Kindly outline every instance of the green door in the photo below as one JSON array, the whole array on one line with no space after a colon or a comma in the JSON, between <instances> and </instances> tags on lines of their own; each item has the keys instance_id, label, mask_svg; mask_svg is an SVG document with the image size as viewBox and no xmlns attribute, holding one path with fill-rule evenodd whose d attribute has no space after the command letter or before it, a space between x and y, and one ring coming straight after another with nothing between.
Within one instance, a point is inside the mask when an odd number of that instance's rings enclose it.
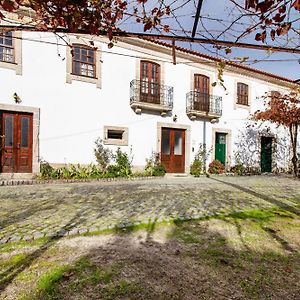
<instances>
[{"instance_id":1,"label":"green door","mask_svg":"<svg viewBox=\"0 0 300 300\"><path fill-rule=\"evenodd\" d=\"M261 137L261 172L271 172L272 170L272 137Z\"/></svg>"},{"instance_id":2,"label":"green door","mask_svg":"<svg viewBox=\"0 0 300 300\"><path fill-rule=\"evenodd\" d=\"M219 161L224 165L225 165L226 161L226 134L224 133L216 133L215 151L215 159Z\"/></svg>"}]
</instances>

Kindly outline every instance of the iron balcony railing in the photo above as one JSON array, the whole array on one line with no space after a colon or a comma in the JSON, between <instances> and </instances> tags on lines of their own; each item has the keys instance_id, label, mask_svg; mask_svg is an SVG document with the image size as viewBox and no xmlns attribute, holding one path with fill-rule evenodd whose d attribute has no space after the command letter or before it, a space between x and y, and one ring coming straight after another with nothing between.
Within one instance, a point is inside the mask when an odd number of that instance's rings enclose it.
<instances>
[{"instance_id":1,"label":"iron balcony railing","mask_svg":"<svg viewBox=\"0 0 300 300\"><path fill-rule=\"evenodd\" d=\"M168 86L155 83L150 83L147 81L136 80L132 80L130 84L130 104L137 103L144 103L160 105L169 109L173 109L173 87Z\"/></svg>"},{"instance_id":2,"label":"iron balcony railing","mask_svg":"<svg viewBox=\"0 0 300 300\"><path fill-rule=\"evenodd\" d=\"M204 112L208 114L211 114L221 116L222 114L222 97L208 94L199 92L197 91L192 91L188 93L187 92L186 101L186 107L187 113L196 112Z\"/></svg>"}]
</instances>

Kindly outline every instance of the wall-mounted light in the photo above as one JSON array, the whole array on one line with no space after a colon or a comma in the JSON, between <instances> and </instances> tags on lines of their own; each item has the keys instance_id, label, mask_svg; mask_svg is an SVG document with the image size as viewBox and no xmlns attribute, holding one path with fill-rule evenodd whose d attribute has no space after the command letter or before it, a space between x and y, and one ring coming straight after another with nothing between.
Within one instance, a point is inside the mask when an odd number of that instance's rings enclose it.
<instances>
[{"instance_id":1,"label":"wall-mounted light","mask_svg":"<svg viewBox=\"0 0 300 300\"><path fill-rule=\"evenodd\" d=\"M178 117L177 117L176 113L173 117L173 121L176 122L177 122Z\"/></svg>"},{"instance_id":2,"label":"wall-mounted light","mask_svg":"<svg viewBox=\"0 0 300 300\"><path fill-rule=\"evenodd\" d=\"M20 97L19 97L17 93L14 93L13 96L14 100L16 104L20 104L22 101Z\"/></svg>"}]
</instances>

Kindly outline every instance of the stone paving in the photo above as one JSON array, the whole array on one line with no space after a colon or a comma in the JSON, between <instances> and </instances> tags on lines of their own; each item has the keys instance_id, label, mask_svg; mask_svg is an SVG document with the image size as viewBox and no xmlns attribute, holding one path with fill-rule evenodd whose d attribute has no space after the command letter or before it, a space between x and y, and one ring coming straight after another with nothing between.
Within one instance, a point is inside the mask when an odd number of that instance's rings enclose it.
<instances>
[{"instance_id":1,"label":"stone paving","mask_svg":"<svg viewBox=\"0 0 300 300\"><path fill-rule=\"evenodd\" d=\"M21 240L31 240L46 236L52 237L96 232L105 229L117 227L121 228L129 225L175 219L194 219L202 217L254 208L265 208L277 205L300 215L300 181L285 177L267 176L238 177L233 176L217 176L209 178L204 177L198 178L186 177L162 178L149 180L121 182L101 182L20 186L8 186L0 187L0 201L1 205L0 218L0 244Z\"/></svg>"}]
</instances>

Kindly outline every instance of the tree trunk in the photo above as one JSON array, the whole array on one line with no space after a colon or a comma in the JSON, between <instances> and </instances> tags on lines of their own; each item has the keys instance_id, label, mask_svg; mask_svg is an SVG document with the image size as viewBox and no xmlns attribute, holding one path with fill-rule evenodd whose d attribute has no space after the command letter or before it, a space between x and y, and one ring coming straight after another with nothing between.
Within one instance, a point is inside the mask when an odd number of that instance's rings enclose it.
<instances>
[{"instance_id":1,"label":"tree trunk","mask_svg":"<svg viewBox=\"0 0 300 300\"><path fill-rule=\"evenodd\" d=\"M297 149L297 142L298 128L298 124L291 124L289 128L290 135L292 148L292 156L293 172L295 177L299 176L298 175L298 166Z\"/></svg>"}]
</instances>

